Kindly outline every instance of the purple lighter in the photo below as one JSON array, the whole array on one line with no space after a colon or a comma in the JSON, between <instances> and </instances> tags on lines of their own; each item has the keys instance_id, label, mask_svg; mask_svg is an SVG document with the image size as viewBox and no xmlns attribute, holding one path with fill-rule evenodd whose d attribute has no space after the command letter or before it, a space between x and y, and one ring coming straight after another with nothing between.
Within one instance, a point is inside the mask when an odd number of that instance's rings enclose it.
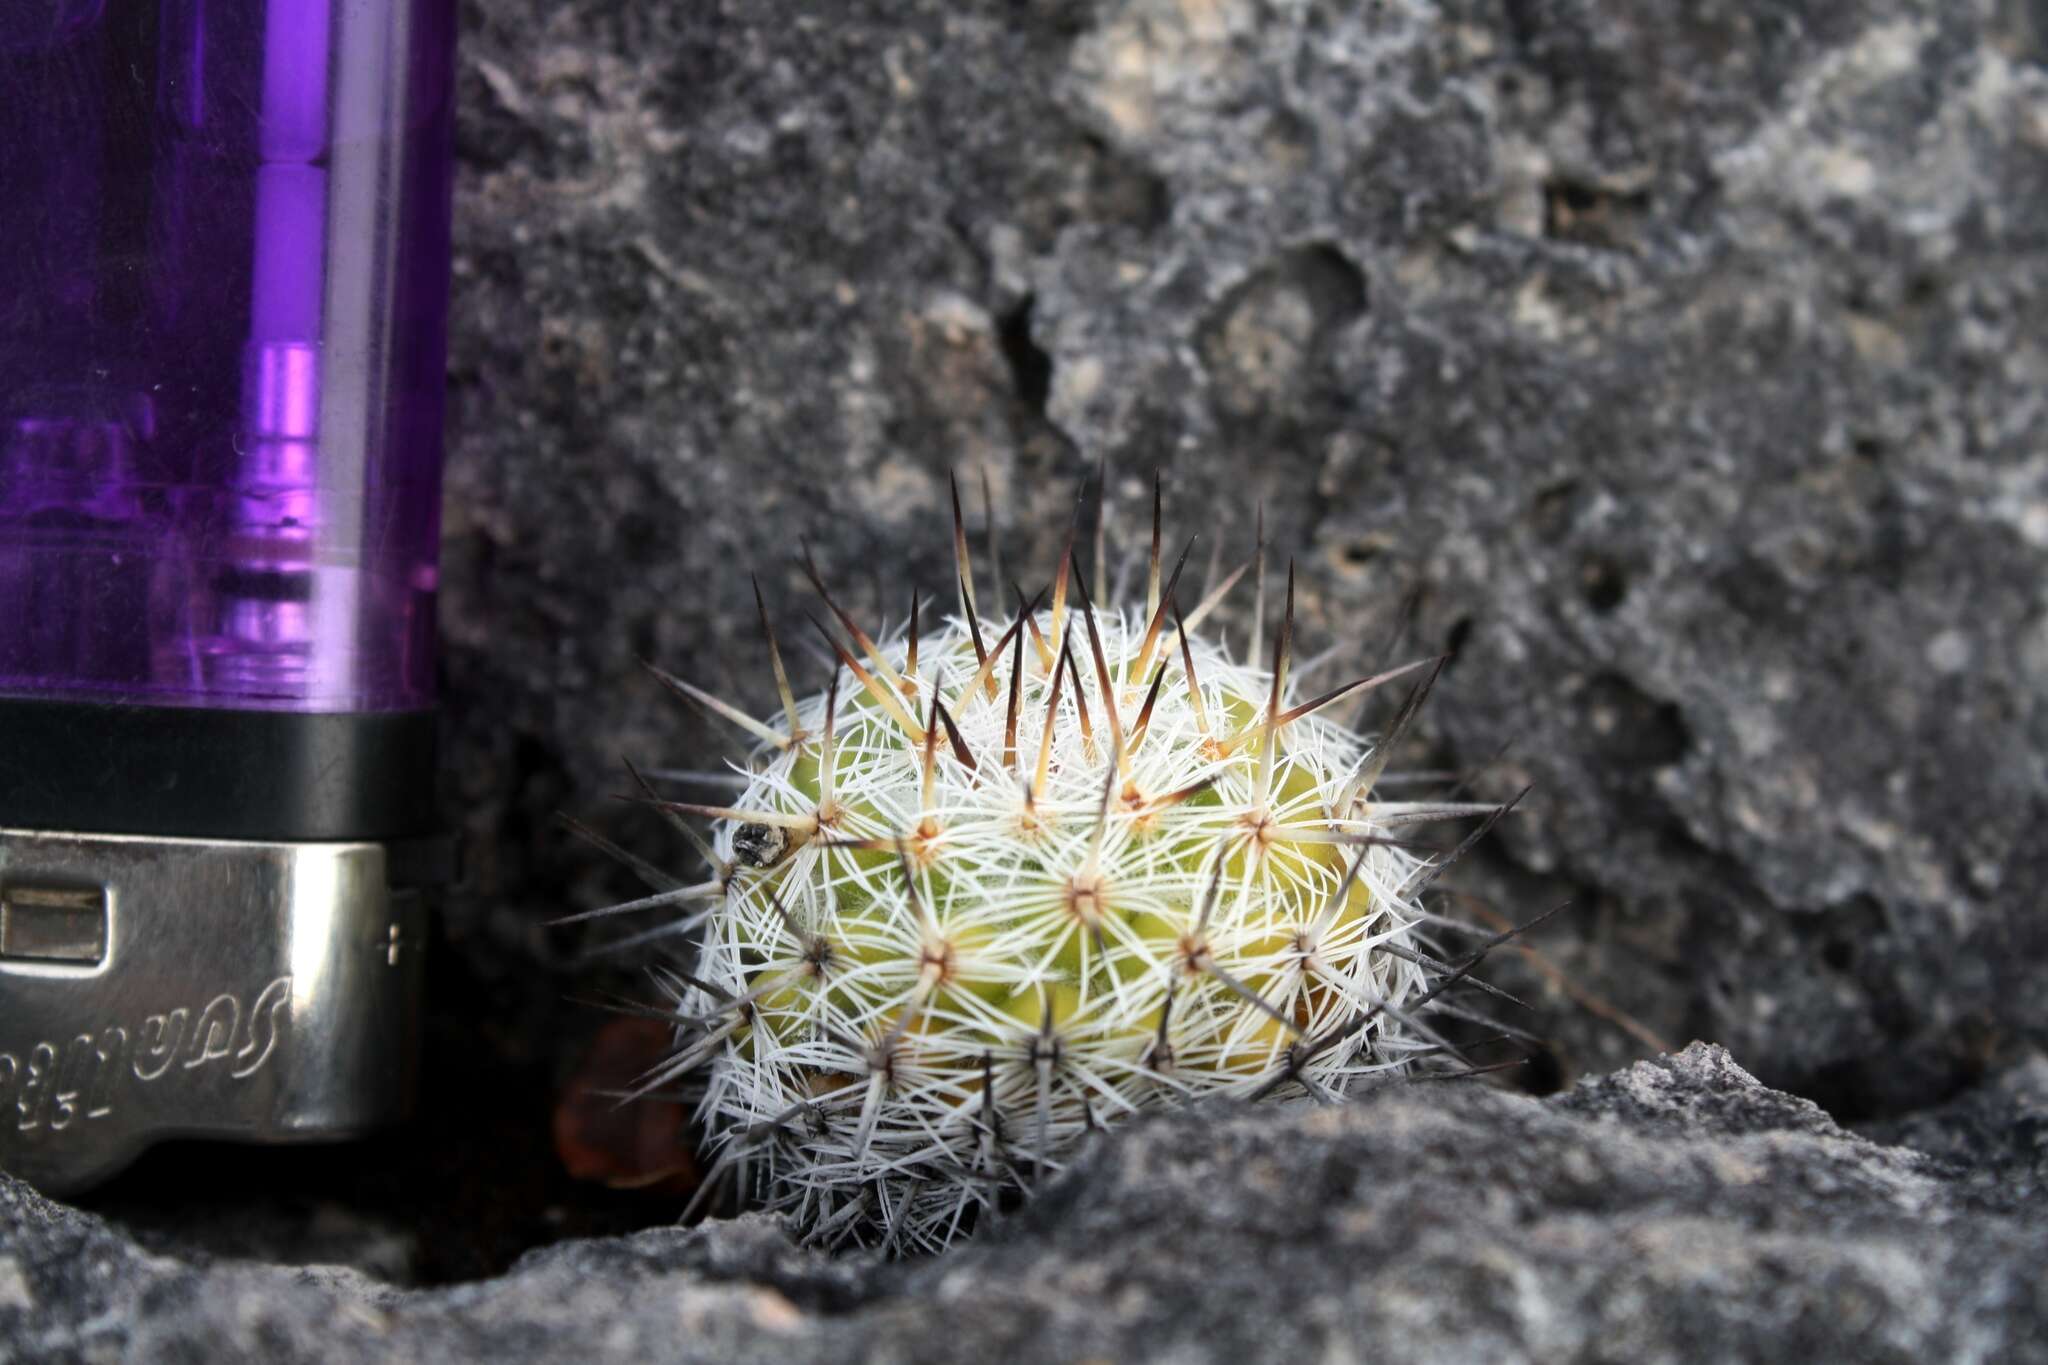
<instances>
[{"instance_id":1,"label":"purple lighter","mask_svg":"<svg viewBox=\"0 0 2048 1365\"><path fill-rule=\"evenodd\" d=\"M268 1142L343 1137L400 1117L410 1101L418 997L419 891L447 861L434 819L434 630L448 265L453 0L0 0L0 1167L55 1193L92 1184L156 1139L183 1134Z\"/></svg>"}]
</instances>

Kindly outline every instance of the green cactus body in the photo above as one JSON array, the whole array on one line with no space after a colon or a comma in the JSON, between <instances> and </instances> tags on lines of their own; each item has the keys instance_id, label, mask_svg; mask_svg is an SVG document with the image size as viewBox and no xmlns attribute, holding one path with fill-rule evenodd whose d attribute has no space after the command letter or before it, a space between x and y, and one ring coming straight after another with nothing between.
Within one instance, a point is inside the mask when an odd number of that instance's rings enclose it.
<instances>
[{"instance_id":1,"label":"green cactus body","mask_svg":"<svg viewBox=\"0 0 2048 1365\"><path fill-rule=\"evenodd\" d=\"M732 806L716 808L711 853L721 873L691 917L701 928L695 965L675 990L680 1054L663 1076L702 1071L701 1119L721 1158L769 1202L825 1236L888 1237L899 1248L942 1246L981 1211L1066 1163L1085 1134L1146 1109L1215 1095L1338 1094L1366 1075L1400 1068L1425 1045L1395 1021L1429 983L1420 956L1392 951L1419 923L1414 894L1432 866L1411 852L1371 790L1383 762L1369 742L1288 696L1285 670L1292 609L1274 654L1283 677L1238 662L1198 629L1183 634L1158 598L1156 567L1147 611L1022 609L996 644L965 614L922 638L875 643L857 632L830 691L786 707L784 729L753 721L760 743Z\"/></svg>"}]
</instances>

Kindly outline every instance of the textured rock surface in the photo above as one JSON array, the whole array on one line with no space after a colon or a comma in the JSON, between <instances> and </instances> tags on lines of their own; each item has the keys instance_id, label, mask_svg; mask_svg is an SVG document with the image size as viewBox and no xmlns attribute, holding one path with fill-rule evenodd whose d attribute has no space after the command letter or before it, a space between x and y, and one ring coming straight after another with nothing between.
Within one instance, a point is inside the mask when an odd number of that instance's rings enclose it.
<instances>
[{"instance_id":1,"label":"textured rock surface","mask_svg":"<svg viewBox=\"0 0 2048 1365\"><path fill-rule=\"evenodd\" d=\"M1414 761L1464 767L1516 742L1481 790L1537 789L1475 887L1499 914L1579 901L1540 946L1592 997L1591 1012L1532 968L1520 976L1566 1076L1693 1036L1724 1040L1764 1075L1852 1117L1899 1113L1946 1097L2017 1039L2048 1035L2041 825L2048 812L2048 228L2048 39L2036 6L1997 0L1790 7L1762 0L1253 3L1249 0L805 5L588 3L473 6L465 38L447 608L456 782L476 871L454 944L510 1048L545 1051L535 1028L576 1034L588 1021L524 1002L516 983L578 946L535 922L617 886L596 859L544 830L557 807L592 817L638 849L680 857L655 822L609 804L622 753L703 767L720 742L636 670L637 651L756 706L770 704L745 571L795 629L805 594L786 557L804 533L868 618L903 612L912 580L943 594L945 471L989 472L1010 565L1034 581L1048 570L1075 482L1105 455L1115 470L1111 533L1139 525L1150 469L1167 470L1173 516L1246 551L1252 501L1264 498L1274 543L1302 563L1309 648L1339 646L1329 674L1380 658L1405 598L1418 603L1409 649L1458 648Z\"/></svg>"},{"instance_id":2,"label":"textured rock surface","mask_svg":"<svg viewBox=\"0 0 2048 1365\"><path fill-rule=\"evenodd\" d=\"M1183 1116L1153 1121L1105 1141L1038 1203L981 1242L934 1261L895 1267L803 1253L763 1219L557 1246L531 1254L498 1281L437 1290L396 1291L348 1270L189 1262L143 1252L95 1219L50 1205L0 1177L0 1353L40 1359L491 1360L538 1358L760 1362L987 1359L1037 1361L1856 1359L1870 1361L2042 1359L2048 1334L2047 1234L2037 1181L1986 1194L1962 1164L1988 1155L1960 1125L1948 1160L1847 1135L1811 1103L1761 1087L1717 1048L1698 1046L1541 1101L1463 1085L1411 1085L1335 1109ZM2047 1121L2036 1078L2005 1089L2008 1120Z\"/></svg>"}]
</instances>

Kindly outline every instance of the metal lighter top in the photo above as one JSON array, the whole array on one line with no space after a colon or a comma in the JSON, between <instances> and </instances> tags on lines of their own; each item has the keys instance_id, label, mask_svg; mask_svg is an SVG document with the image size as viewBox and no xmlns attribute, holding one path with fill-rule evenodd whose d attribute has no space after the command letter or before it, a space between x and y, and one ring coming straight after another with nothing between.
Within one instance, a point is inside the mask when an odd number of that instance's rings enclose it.
<instances>
[{"instance_id":1,"label":"metal lighter top","mask_svg":"<svg viewBox=\"0 0 2048 1365\"><path fill-rule=\"evenodd\" d=\"M0 1166L54 1190L78 1187L170 1132L275 1140L348 1133L389 1118L404 1106L415 976L414 872L433 835L433 661L451 162L452 0L53 0L0 7Z\"/></svg>"}]
</instances>

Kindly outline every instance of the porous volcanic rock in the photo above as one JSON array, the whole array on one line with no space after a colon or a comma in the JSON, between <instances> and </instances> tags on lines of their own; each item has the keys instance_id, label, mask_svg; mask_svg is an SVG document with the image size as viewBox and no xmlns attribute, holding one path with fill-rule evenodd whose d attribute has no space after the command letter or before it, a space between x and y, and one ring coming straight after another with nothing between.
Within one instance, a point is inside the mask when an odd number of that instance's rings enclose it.
<instances>
[{"instance_id":1,"label":"porous volcanic rock","mask_svg":"<svg viewBox=\"0 0 2048 1365\"><path fill-rule=\"evenodd\" d=\"M542 1072L596 1024L561 1001L585 940L538 923L629 889L599 856L548 826L565 808L652 857L686 855L654 818L616 803L622 757L710 768L731 745L638 670L642 655L746 705L773 705L747 574L757 573L787 639L806 636L799 536L870 626L906 611L913 585L950 602L946 474L959 470L973 520L988 476L1008 568L1030 592L1048 575L1079 483L1108 460L1111 555L1140 545L1152 471L1164 471L1170 523L1242 558L1260 500L1276 558L1300 565L1304 655L1335 645L1322 681L1381 664L1408 601L1405 652L1458 651L1424 718L1413 766L1468 768L1512 744L1478 791L1536 790L1466 877L1452 913L1519 918L1569 895L1577 907L1500 979L1536 1003L1553 1073L1597 1072L1692 1036L1723 1040L1763 1076L1853 1121L1935 1104L2048 1027L2048 932L2036 911L2048 866L2048 284L2048 35L2036 7L2010 0L1874 0L1807 8L1760 0L1389 0L1351 4L1162 0L1047 3L509 0L464 9L445 610L453 804L469 840L471 881L449 917L451 1034Z\"/></svg>"},{"instance_id":2,"label":"porous volcanic rock","mask_svg":"<svg viewBox=\"0 0 2048 1365\"><path fill-rule=\"evenodd\" d=\"M1541 1100L1454 1082L1393 1086L1341 1107L1185 1113L1141 1122L1101 1140L1034 1204L978 1241L930 1261L900 1265L800 1251L765 1217L559 1245L531 1253L502 1278L450 1288L401 1291L350 1271L150 1255L94 1217L61 1209L0 1176L0 1357L45 1360L485 1361L557 1359L705 1362L1121 1361L1854 1359L1875 1362L2041 1360L2048 1335L2047 1231L2037 1187L1987 1200L1970 1176L1987 1153L1958 1125L1943 1159L1847 1134L1811 1103L1761 1086L1717 1047L1698 1045ZM2032 1080L2004 1092L2036 1128L2047 1118Z\"/></svg>"}]
</instances>

